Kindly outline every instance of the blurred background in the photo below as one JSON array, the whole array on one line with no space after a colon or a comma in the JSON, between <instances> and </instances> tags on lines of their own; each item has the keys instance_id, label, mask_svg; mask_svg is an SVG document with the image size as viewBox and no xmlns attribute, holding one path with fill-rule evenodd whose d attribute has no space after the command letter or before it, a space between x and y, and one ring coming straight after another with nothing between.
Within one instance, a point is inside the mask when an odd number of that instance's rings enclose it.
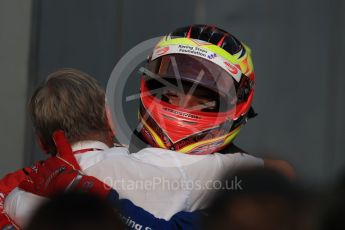
<instances>
[{"instance_id":1,"label":"blurred background","mask_svg":"<svg viewBox=\"0 0 345 230\"><path fill-rule=\"evenodd\" d=\"M213 24L230 32L252 48L257 83L254 107L260 115L246 125L236 142L239 146L254 155L288 160L295 167L301 178L313 184L326 184L333 181L345 168L345 120L345 79L342 72L345 58L345 2L341 0L324 1L320 0L263 0L259 1L241 0L180 0L170 1L148 0L144 1L126 0L24 0L0 0L0 91L1 95L0 134L1 157L0 164L0 176L29 164L43 157L36 145L26 106L29 97L40 82L50 73L62 67L77 68L97 78L101 85L105 87L111 72L119 58L132 47L140 42L150 38L163 35L175 28L195 23Z\"/></svg>"}]
</instances>

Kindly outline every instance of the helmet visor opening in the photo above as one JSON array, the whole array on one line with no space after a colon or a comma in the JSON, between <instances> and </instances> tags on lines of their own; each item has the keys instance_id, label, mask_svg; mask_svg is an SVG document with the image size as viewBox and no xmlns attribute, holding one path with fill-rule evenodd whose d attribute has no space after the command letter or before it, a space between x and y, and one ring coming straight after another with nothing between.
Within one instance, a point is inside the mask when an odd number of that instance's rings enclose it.
<instances>
[{"instance_id":1,"label":"helmet visor opening","mask_svg":"<svg viewBox=\"0 0 345 230\"><path fill-rule=\"evenodd\" d=\"M147 83L149 90L153 90L155 96L161 97L164 93L163 89L166 90L178 91L178 93L189 94L198 97L216 101L215 111L226 111L236 105L237 101L237 96L236 92L238 84L227 72L217 65L205 59L196 56L180 54L170 54L158 58L148 63L148 70L154 74L154 77L146 75L145 79ZM162 100L167 100L163 96ZM161 80L157 79L158 76Z\"/></svg>"},{"instance_id":2,"label":"helmet visor opening","mask_svg":"<svg viewBox=\"0 0 345 230\"><path fill-rule=\"evenodd\" d=\"M182 106L189 109L194 110L199 110L205 112L223 112L227 111L236 105L228 102L226 98L211 90L198 84L189 81L181 80L182 89L180 88L176 79L170 78L164 79L166 84L163 83L155 79L148 78L146 81L146 85L151 94L158 99L168 103L173 104L177 106ZM189 107L185 107L188 103Z\"/></svg>"}]
</instances>

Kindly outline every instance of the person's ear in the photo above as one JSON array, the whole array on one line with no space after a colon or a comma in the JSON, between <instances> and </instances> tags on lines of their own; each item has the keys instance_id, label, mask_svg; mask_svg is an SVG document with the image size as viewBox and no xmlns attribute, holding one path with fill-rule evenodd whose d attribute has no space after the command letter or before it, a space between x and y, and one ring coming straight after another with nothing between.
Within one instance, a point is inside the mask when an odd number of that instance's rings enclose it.
<instances>
[{"instance_id":1,"label":"person's ear","mask_svg":"<svg viewBox=\"0 0 345 230\"><path fill-rule=\"evenodd\" d=\"M112 119L110 108L108 104L107 103L106 101L105 106L105 110L107 122L110 129L113 135L114 137L115 135L115 130L114 125Z\"/></svg>"},{"instance_id":2,"label":"person's ear","mask_svg":"<svg viewBox=\"0 0 345 230\"><path fill-rule=\"evenodd\" d=\"M47 146L44 141L44 140L41 135L36 133L36 140L40 148L45 154L49 154L49 150Z\"/></svg>"}]
</instances>

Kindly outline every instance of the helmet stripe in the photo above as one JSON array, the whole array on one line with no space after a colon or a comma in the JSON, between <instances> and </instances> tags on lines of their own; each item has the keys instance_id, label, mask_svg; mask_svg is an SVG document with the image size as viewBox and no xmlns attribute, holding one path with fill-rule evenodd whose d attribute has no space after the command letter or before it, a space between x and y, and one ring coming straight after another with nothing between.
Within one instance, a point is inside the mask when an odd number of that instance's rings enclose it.
<instances>
[{"instance_id":1,"label":"helmet stripe","mask_svg":"<svg viewBox=\"0 0 345 230\"><path fill-rule=\"evenodd\" d=\"M155 140L155 141L159 147L167 149L165 148L167 148L163 141L162 140L159 136L145 121L142 117L143 116L139 115L140 117L140 119L143 124L147 129Z\"/></svg>"},{"instance_id":2,"label":"helmet stripe","mask_svg":"<svg viewBox=\"0 0 345 230\"><path fill-rule=\"evenodd\" d=\"M216 138L210 139L203 141L197 142L187 146L177 151L185 153L187 153L191 151L196 148L206 144L218 141L222 139L225 139L224 142L221 147L226 145L232 141L239 132L241 128L241 126L231 132L227 134Z\"/></svg>"}]
</instances>

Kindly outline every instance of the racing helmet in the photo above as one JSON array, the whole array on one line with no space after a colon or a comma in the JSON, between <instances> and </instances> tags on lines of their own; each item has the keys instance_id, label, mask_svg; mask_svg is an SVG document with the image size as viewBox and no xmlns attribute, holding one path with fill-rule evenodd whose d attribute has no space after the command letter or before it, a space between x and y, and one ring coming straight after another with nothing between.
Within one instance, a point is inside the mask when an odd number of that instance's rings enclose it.
<instances>
[{"instance_id":1,"label":"racing helmet","mask_svg":"<svg viewBox=\"0 0 345 230\"><path fill-rule=\"evenodd\" d=\"M140 107L138 115L140 124L139 132L144 140L152 146L190 154L201 155L213 153L222 149L231 143L247 120L253 113L251 105L253 99L255 80L250 48L231 34L214 26L204 25L193 25L177 29L162 38L155 47L152 54L148 59L146 68L142 71L140 83ZM170 91L176 92L173 98L182 95L191 95L201 101L197 106L185 107L187 97L182 98L178 104L171 103L169 96Z\"/></svg>"}]
</instances>

